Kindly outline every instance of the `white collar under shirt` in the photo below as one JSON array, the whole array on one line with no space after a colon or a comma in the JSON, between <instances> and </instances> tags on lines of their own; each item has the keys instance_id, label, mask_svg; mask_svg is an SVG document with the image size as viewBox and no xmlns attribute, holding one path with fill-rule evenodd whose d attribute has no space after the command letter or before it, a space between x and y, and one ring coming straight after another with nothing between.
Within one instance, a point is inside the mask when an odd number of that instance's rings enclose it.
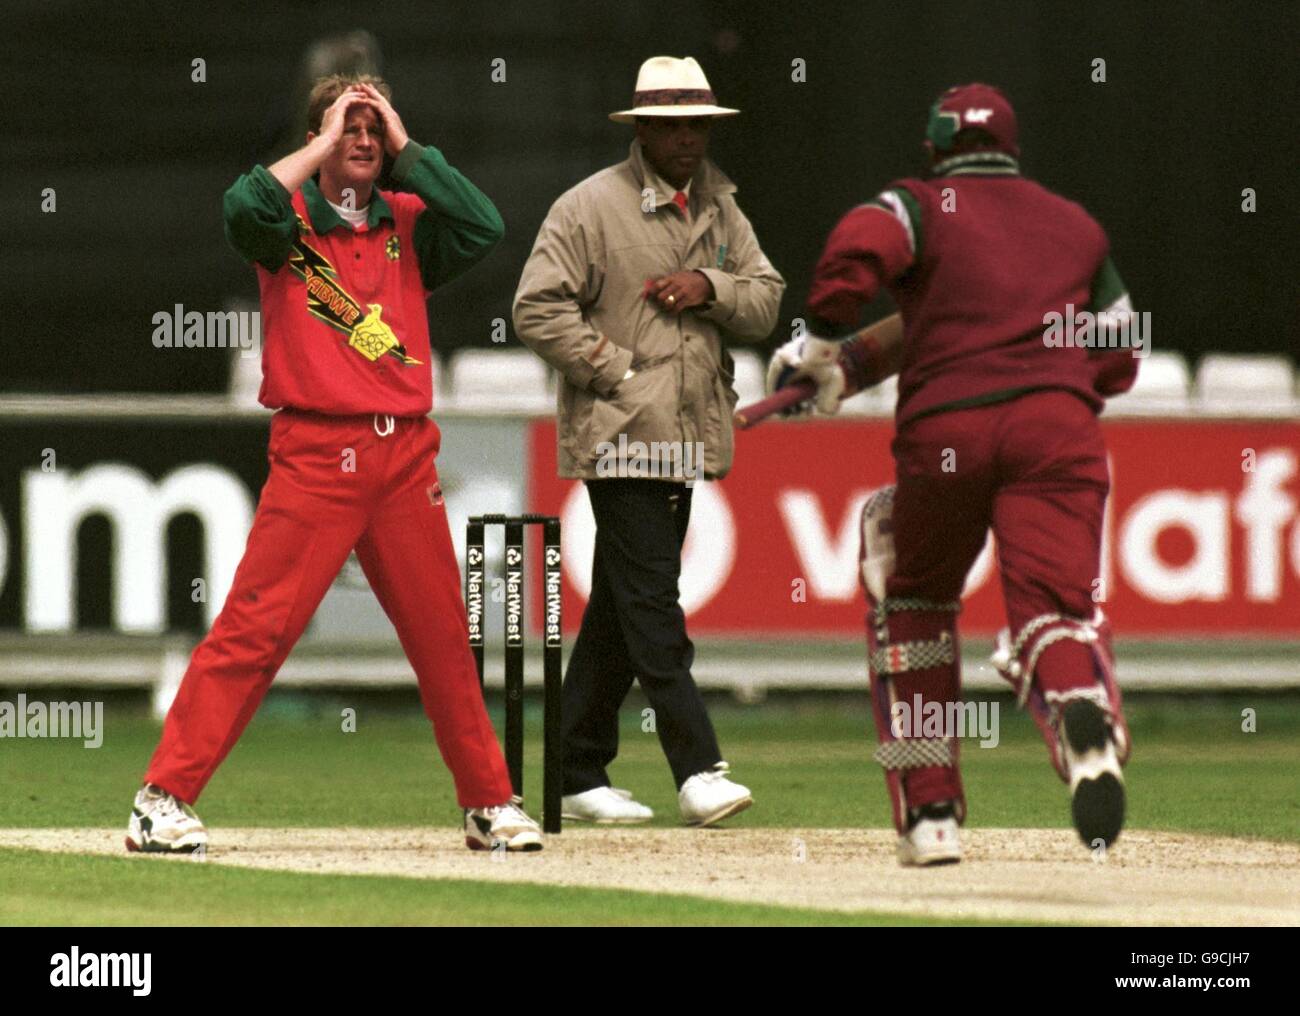
<instances>
[{"instance_id":1,"label":"white collar under shirt","mask_svg":"<svg viewBox=\"0 0 1300 1016\"><path fill-rule=\"evenodd\" d=\"M367 222L369 205L359 209L348 208L330 202L326 199L332 209L354 230L363 224Z\"/></svg>"}]
</instances>

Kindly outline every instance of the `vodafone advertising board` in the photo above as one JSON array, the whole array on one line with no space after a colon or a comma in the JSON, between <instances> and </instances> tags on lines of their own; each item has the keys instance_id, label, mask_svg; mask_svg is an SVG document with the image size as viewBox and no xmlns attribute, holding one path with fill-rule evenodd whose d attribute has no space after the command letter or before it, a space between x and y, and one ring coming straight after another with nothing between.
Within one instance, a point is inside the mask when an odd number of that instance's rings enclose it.
<instances>
[{"instance_id":1,"label":"vodafone advertising board","mask_svg":"<svg viewBox=\"0 0 1300 1016\"><path fill-rule=\"evenodd\" d=\"M1103 420L1111 462L1112 488L1107 510L1102 558L1094 594L1119 633L1134 637L1300 637L1300 421L1184 420ZM738 434L735 466L725 481L697 484L683 564L682 599L694 635L859 635L864 610L858 580L858 516L868 494L892 481L891 420L836 420L770 423ZM529 510L562 515L564 530L564 606L570 618L578 618L589 588L594 525L583 484L556 478L555 424L547 419L530 425ZM1004 624L995 548L990 540L970 574L964 598L963 631L990 634Z\"/></svg>"}]
</instances>

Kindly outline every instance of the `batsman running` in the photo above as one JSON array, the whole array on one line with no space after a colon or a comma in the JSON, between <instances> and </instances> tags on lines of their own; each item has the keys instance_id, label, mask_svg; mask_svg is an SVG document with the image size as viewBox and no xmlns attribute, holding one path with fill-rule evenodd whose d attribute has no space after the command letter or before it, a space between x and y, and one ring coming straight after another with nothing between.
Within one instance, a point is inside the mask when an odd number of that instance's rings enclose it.
<instances>
[{"instance_id":1,"label":"batsman running","mask_svg":"<svg viewBox=\"0 0 1300 1016\"><path fill-rule=\"evenodd\" d=\"M768 389L786 402L810 397L819 413L834 414L841 398L898 372L894 484L869 498L862 516L862 580L867 602L867 647L873 710L903 865L932 865L961 860L959 828L966 815L956 738L927 736L900 721L960 696L960 655L956 622L964 580L993 529L1009 626L1000 636L994 662L1042 731L1054 768L1070 786L1074 826L1089 847L1116 842L1126 809L1122 771L1131 748L1114 673L1109 627L1095 600L1108 470L1098 415L1106 398L1131 388L1138 363L1130 349L1100 348L1103 336L1126 335L1132 305L1110 257L1107 235L1084 209L1020 175L1016 115L1002 92L985 84L950 88L932 105L927 133L928 178L899 180L843 217L832 232L815 270L805 317L809 333L779 348L768 369ZM1098 342L1062 348L1046 335L1052 314L1070 316L1072 306L1096 315ZM850 338L863 308L884 286L893 296L902 317Z\"/></svg>"}]
</instances>

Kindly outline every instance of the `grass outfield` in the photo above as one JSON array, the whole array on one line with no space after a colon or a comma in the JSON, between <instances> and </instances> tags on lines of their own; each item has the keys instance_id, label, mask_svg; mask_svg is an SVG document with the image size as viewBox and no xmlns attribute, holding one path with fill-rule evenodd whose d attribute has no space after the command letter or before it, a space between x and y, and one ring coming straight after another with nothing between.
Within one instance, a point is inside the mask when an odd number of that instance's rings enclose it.
<instances>
[{"instance_id":1,"label":"grass outfield","mask_svg":"<svg viewBox=\"0 0 1300 1016\"><path fill-rule=\"evenodd\" d=\"M357 875L314 875L71 855L4 849L0 853L0 924L152 924L164 917L149 901L184 893L186 924L860 924L951 923L879 913L844 914L641 892ZM201 799L199 810L208 826L436 826L453 836L460 814L422 713L377 698L284 694L270 698ZM1128 775L1130 827L1300 841L1295 744L1300 741L1300 697L1255 695L1196 698L1136 698L1127 705L1136 748ZM757 803L734 826L887 828L890 818L879 769L871 760L864 700L841 698L773 700L750 708L719 700L711 708L721 742L738 778L753 788ZM63 740L6 740L0 748L0 827L124 826L133 792L160 730L135 703L108 701L103 747L91 750ZM971 827L1068 827L1068 800L1029 718L1000 697L1000 742L996 748L961 745ZM675 793L655 735L641 732L640 700L625 709L621 756L610 775L657 810L656 826L676 825ZM529 702L527 790L534 807L540 796L540 708ZM357 709L357 732L342 733L341 711ZM1242 711L1254 708L1258 733L1242 732Z\"/></svg>"},{"instance_id":2,"label":"grass outfield","mask_svg":"<svg viewBox=\"0 0 1300 1016\"><path fill-rule=\"evenodd\" d=\"M851 914L705 899L682 895L452 879L437 880L355 875L321 875L249 870L177 860L89 857L0 848L0 925L116 926L121 925L313 925L377 926L454 925L639 925L804 926L990 925L995 922L936 920L912 916L859 912ZM159 906L160 900L185 900L184 907Z\"/></svg>"},{"instance_id":3,"label":"grass outfield","mask_svg":"<svg viewBox=\"0 0 1300 1016\"><path fill-rule=\"evenodd\" d=\"M369 700L287 694L270 698L206 790L198 810L208 826L453 826L459 818L451 784L422 714ZM1300 742L1300 697L1257 695L1196 698L1133 698L1126 707L1136 749L1127 771L1130 803L1128 822L1131 827L1300 841L1300 770L1294 746ZM721 744L737 778L753 790L757 804L738 821L748 826L887 827L890 820L880 769L870 758L865 699L770 701L754 708L717 701L711 710ZM125 825L133 792L158 739L159 727L132 705L107 705L103 746L95 750L58 740L6 740L0 750L0 769L6 792L0 796L0 827ZM1066 791L1050 767L1035 726L1005 698L1000 698L1000 743L993 749L962 743L963 772L972 827L1066 827L1069 821ZM621 753L610 776L656 810L655 825L677 825L675 790L655 735L642 732L638 703L624 709ZM529 702L525 785L531 808L540 805L540 708ZM357 732L342 733L341 710L357 709ZM1255 709L1257 733L1242 733L1242 710Z\"/></svg>"}]
</instances>

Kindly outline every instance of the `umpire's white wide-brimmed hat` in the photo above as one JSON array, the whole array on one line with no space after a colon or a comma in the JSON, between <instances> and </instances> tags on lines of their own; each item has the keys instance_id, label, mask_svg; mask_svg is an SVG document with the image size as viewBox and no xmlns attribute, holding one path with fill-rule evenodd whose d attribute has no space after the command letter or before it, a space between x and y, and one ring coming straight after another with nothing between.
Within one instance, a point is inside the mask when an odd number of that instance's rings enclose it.
<instances>
[{"instance_id":1,"label":"umpire's white wide-brimmed hat","mask_svg":"<svg viewBox=\"0 0 1300 1016\"><path fill-rule=\"evenodd\" d=\"M714 94L702 69L695 59L661 56L648 59L641 65L636 82L633 108L609 114L611 120L622 123L630 123L640 116L683 117L711 116L716 117L736 115L740 110L717 106Z\"/></svg>"}]
</instances>

